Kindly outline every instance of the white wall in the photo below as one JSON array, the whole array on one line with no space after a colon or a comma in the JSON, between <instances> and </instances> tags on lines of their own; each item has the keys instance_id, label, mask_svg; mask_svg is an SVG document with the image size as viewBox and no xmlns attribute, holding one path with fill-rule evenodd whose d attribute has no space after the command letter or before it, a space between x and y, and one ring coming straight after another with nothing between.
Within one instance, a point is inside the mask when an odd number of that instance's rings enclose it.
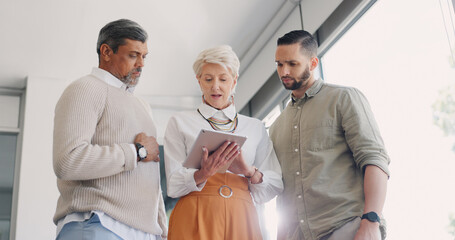
<instances>
[{"instance_id":1,"label":"white wall","mask_svg":"<svg viewBox=\"0 0 455 240\"><path fill-rule=\"evenodd\" d=\"M52 165L52 146L53 124L54 111L55 105L68 82L63 80L36 77L30 76L27 81L26 98L24 121L22 150L17 211L16 232L16 240L43 239L55 239L55 226L52 221L53 216L59 194L56 185L56 179Z\"/></svg>"}]
</instances>

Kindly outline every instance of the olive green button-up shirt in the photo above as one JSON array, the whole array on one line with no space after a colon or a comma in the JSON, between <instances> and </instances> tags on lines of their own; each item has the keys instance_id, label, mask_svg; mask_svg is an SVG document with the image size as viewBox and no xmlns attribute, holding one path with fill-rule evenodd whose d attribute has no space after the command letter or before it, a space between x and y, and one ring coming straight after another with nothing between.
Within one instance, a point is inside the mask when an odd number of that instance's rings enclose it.
<instances>
[{"instance_id":1,"label":"olive green button-up shirt","mask_svg":"<svg viewBox=\"0 0 455 240\"><path fill-rule=\"evenodd\" d=\"M388 165L390 161L386 151L376 123L369 105L363 94L354 88L333 85L325 83L319 78L301 99L293 99L288 105L270 128L270 136L273 142L275 151L282 168L284 184L284 192L277 198L277 206L282 224L287 230L288 239L302 239L309 240L318 239L329 234L354 218L362 215L364 206L363 173L366 165L374 165L380 168L389 176Z\"/></svg>"}]
</instances>

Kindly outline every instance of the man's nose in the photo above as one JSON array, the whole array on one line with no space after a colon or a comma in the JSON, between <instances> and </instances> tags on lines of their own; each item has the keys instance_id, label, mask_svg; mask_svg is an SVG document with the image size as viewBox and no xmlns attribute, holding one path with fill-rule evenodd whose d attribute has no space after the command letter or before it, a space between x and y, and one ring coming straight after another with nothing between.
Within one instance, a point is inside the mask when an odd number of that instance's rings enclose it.
<instances>
[{"instance_id":1,"label":"man's nose","mask_svg":"<svg viewBox=\"0 0 455 240\"><path fill-rule=\"evenodd\" d=\"M136 67L144 67L144 60L146 60L142 57L138 57L136 63Z\"/></svg>"},{"instance_id":2,"label":"man's nose","mask_svg":"<svg viewBox=\"0 0 455 240\"><path fill-rule=\"evenodd\" d=\"M287 66L283 66L282 69L282 74L280 74L285 76L290 74L290 68Z\"/></svg>"}]
</instances>

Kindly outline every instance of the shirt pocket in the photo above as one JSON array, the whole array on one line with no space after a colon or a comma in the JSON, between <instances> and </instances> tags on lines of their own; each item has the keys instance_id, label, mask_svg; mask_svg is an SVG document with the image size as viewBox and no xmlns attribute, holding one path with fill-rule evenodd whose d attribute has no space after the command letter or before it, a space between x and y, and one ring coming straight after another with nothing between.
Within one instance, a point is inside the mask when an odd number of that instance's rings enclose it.
<instances>
[{"instance_id":1,"label":"shirt pocket","mask_svg":"<svg viewBox=\"0 0 455 240\"><path fill-rule=\"evenodd\" d=\"M301 148L306 150L313 151L319 151L326 150L334 148L335 142L335 134L337 133L336 126L334 126L332 118L328 120L322 121L315 125L308 126L302 130L300 140Z\"/></svg>"}]
</instances>

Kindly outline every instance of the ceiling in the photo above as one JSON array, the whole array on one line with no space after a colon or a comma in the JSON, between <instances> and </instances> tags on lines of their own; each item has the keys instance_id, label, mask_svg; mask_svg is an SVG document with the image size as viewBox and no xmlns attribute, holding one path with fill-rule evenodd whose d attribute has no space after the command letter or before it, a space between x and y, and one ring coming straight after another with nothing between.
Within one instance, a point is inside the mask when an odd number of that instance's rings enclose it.
<instances>
[{"instance_id":1,"label":"ceiling","mask_svg":"<svg viewBox=\"0 0 455 240\"><path fill-rule=\"evenodd\" d=\"M223 44L231 45L241 60L240 74L236 96L236 106L241 109L275 71L274 55L276 38L288 31L301 27L298 3L302 3L302 14L306 30L314 33L344 0L171 0L167 1L141 0L122 1L118 0L0 0L0 31L1 35L0 54L0 88L26 88L26 78L43 79L65 82L60 87L90 73L92 68L98 65L96 46L99 31L106 23L122 18L127 18L138 22L148 33L148 54L140 81L135 93L148 101L154 111L154 118L160 131L157 135L162 136L168 119L175 111L194 109L200 104L201 93L192 69L193 63L199 52L207 48ZM345 2L357 2L366 0L345 0ZM54 91L61 91L59 87Z\"/></svg>"},{"instance_id":2,"label":"ceiling","mask_svg":"<svg viewBox=\"0 0 455 240\"><path fill-rule=\"evenodd\" d=\"M145 97L155 109L173 101L171 108L175 110L186 104L188 108L192 109L199 104L201 94L192 69L193 61L201 50L223 44L231 45L241 60L240 73L258 56L265 59L256 63L255 71L244 72L248 82L242 82L242 73L239 80L236 105L244 106L248 100L271 75L275 68L273 59L276 37L284 33L277 31L293 11L295 21L300 18L295 14L298 2L302 3L302 13L306 31L314 32L324 22L343 0L171 0L167 1L141 0L122 1L118 0L1 0L0 5L0 30L1 36L0 53L0 87L25 89L27 77L43 78L69 82L87 74L98 65L98 57L96 53L96 44L99 30L108 22L122 18L127 18L138 22L149 34L148 44L149 54L146 60L140 83L136 89L136 94ZM292 26L300 28L300 21ZM350 0L346 2L357 2L366 0ZM268 54L263 54L265 48Z\"/></svg>"},{"instance_id":3,"label":"ceiling","mask_svg":"<svg viewBox=\"0 0 455 240\"><path fill-rule=\"evenodd\" d=\"M136 93L142 96L151 103L152 107L158 107L158 114L161 106L161 116L156 120L160 131L158 135L162 136L168 115L180 107L193 109L195 104L200 104L200 91L192 69L193 62L200 50L223 44L230 44L241 60L241 72L247 81L242 82L242 74L239 79L236 100L244 105L248 100L276 70L273 60L276 38L290 29L278 30L285 22L289 22L291 12L293 12L292 30L301 25L295 9L299 0L171 0L167 1L147 0L132 0L128 1L112 0L0 0L0 88L25 88L27 77L45 78L68 82L90 73L92 67L97 67L96 43L99 30L108 22L122 18L127 18L138 22L149 34L148 46L149 52ZM362 2L366 0L302 0L304 28L313 33L332 13L343 2L348 4ZM244 92L243 96L238 96L240 91ZM336 17L334 22L341 22Z\"/></svg>"},{"instance_id":4,"label":"ceiling","mask_svg":"<svg viewBox=\"0 0 455 240\"><path fill-rule=\"evenodd\" d=\"M192 70L192 64L198 53L206 48L222 44L230 44L241 58L286 0L176 0L170 1L140 0L125 1L113 0L42 0L38 1L28 0L1 0L0 5L0 30L1 34L0 55L0 87L24 88L26 76L43 77L68 81L74 80L90 72L92 67L97 66L96 44L98 32L106 23L121 18L127 18L138 22L149 34L148 46L149 53L137 93L142 95L189 96L199 96L200 92Z\"/></svg>"}]
</instances>

